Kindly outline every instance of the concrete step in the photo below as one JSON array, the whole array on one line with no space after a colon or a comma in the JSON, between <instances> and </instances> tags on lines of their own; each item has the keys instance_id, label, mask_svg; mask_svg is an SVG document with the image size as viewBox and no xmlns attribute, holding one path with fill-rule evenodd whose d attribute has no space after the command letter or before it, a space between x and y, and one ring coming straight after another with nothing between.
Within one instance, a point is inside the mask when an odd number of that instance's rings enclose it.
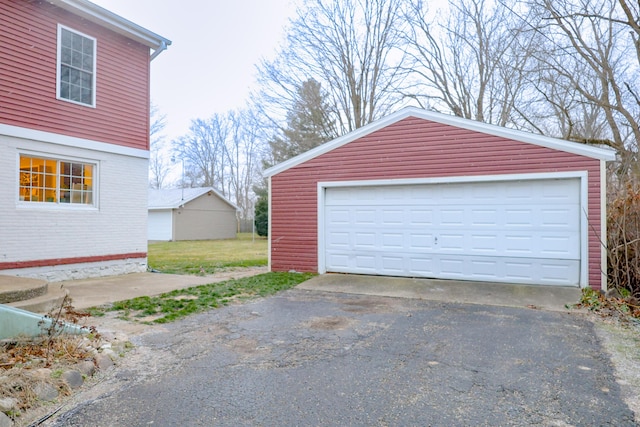
<instances>
[{"instance_id":1,"label":"concrete step","mask_svg":"<svg viewBox=\"0 0 640 427\"><path fill-rule=\"evenodd\" d=\"M3 304L27 300L41 296L46 294L48 289L47 282L42 280L29 278L5 275L0 275L0 304Z\"/></svg>"},{"instance_id":2,"label":"concrete step","mask_svg":"<svg viewBox=\"0 0 640 427\"><path fill-rule=\"evenodd\" d=\"M54 283L49 285L47 293L37 297L26 300L13 302L8 304L10 306L35 313L46 314L54 312L60 308L63 302L64 298L68 291L58 286Z\"/></svg>"},{"instance_id":3,"label":"concrete step","mask_svg":"<svg viewBox=\"0 0 640 427\"><path fill-rule=\"evenodd\" d=\"M48 284L45 280L5 275L0 275L0 304L5 304L12 307L18 308L36 313L46 314L60 307L63 301L66 291L55 284Z\"/></svg>"}]
</instances>

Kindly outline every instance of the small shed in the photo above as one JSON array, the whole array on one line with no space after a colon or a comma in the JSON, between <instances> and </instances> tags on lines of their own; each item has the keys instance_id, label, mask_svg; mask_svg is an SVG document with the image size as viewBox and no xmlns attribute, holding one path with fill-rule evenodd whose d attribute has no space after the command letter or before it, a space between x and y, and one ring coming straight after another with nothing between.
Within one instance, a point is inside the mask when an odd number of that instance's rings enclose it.
<instances>
[{"instance_id":1,"label":"small shed","mask_svg":"<svg viewBox=\"0 0 640 427\"><path fill-rule=\"evenodd\" d=\"M209 187L200 188L168 189L150 189L148 203L148 241L208 240L236 238L237 229L237 207L226 199L216 189Z\"/></svg>"},{"instance_id":2,"label":"small shed","mask_svg":"<svg viewBox=\"0 0 640 427\"><path fill-rule=\"evenodd\" d=\"M615 151L537 135L414 108L407 108L266 170L270 188L269 260L272 271L329 272L549 285L606 288L606 256L601 241L606 241L605 206L605 163L615 159Z\"/></svg>"}]
</instances>

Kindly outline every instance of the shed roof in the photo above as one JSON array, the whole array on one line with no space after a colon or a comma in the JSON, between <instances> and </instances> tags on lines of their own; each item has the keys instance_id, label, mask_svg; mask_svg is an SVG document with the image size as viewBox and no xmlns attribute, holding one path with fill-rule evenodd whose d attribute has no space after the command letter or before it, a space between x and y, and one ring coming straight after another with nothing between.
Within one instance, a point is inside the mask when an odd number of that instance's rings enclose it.
<instances>
[{"instance_id":1,"label":"shed roof","mask_svg":"<svg viewBox=\"0 0 640 427\"><path fill-rule=\"evenodd\" d=\"M50 3L100 25L110 29L115 32L137 41L155 50L150 59L152 59L169 46L171 41L124 18L87 0L49 0Z\"/></svg>"},{"instance_id":2,"label":"shed roof","mask_svg":"<svg viewBox=\"0 0 640 427\"><path fill-rule=\"evenodd\" d=\"M201 187L195 188L159 189L149 189L148 196L148 210L157 210L176 209L210 192L214 194L223 201L238 211L238 207L226 199L225 197L212 187Z\"/></svg>"},{"instance_id":3,"label":"shed roof","mask_svg":"<svg viewBox=\"0 0 640 427\"><path fill-rule=\"evenodd\" d=\"M355 140L409 117L414 117L482 133L488 134L558 150L606 161L615 160L616 153L613 149L601 148L579 143L544 136L467 119L455 116L425 110L414 107L407 107L349 133L274 166L264 171L264 176L269 177L275 175L344 145Z\"/></svg>"}]
</instances>

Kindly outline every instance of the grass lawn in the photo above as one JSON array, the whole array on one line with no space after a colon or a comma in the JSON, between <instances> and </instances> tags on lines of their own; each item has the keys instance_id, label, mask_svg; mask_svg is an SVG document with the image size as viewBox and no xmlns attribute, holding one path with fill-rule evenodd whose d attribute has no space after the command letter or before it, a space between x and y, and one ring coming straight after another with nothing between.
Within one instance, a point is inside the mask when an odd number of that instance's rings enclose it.
<instances>
[{"instance_id":1,"label":"grass lawn","mask_svg":"<svg viewBox=\"0 0 640 427\"><path fill-rule=\"evenodd\" d=\"M140 297L129 300L117 302L108 307L99 307L90 309L91 314L95 316L101 316L107 311L116 311L121 319L151 323L165 323L173 321L191 314L226 305L230 302L271 295L283 290L291 288L315 275L310 273L271 272L249 277L176 290L153 297Z\"/></svg>"},{"instance_id":2,"label":"grass lawn","mask_svg":"<svg viewBox=\"0 0 640 427\"><path fill-rule=\"evenodd\" d=\"M239 233L237 239L219 240L191 241L163 242L148 244L148 261L149 267L162 273L203 275L212 274L221 269L228 267L243 267L266 266L268 261L267 248L267 239L257 236L253 239L251 233Z\"/></svg>"}]
</instances>

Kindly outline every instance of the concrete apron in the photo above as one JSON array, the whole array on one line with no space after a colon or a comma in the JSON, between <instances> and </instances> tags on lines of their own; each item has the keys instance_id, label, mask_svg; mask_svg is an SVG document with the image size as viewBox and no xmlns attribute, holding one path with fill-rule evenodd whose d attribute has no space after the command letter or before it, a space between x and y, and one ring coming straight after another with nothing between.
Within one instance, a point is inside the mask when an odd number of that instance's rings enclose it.
<instances>
[{"instance_id":1,"label":"concrete apron","mask_svg":"<svg viewBox=\"0 0 640 427\"><path fill-rule=\"evenodd\" d=\"M341 274L323 274L315 277L297 286L298 289L406 298L411 298L447 302L517 307L525 307L556 311L566 311L566 305L570 306L579 302L581 295L581 290L577 287L545 286L447 280L406 278Z\"/></svg>"}]
</instances>

